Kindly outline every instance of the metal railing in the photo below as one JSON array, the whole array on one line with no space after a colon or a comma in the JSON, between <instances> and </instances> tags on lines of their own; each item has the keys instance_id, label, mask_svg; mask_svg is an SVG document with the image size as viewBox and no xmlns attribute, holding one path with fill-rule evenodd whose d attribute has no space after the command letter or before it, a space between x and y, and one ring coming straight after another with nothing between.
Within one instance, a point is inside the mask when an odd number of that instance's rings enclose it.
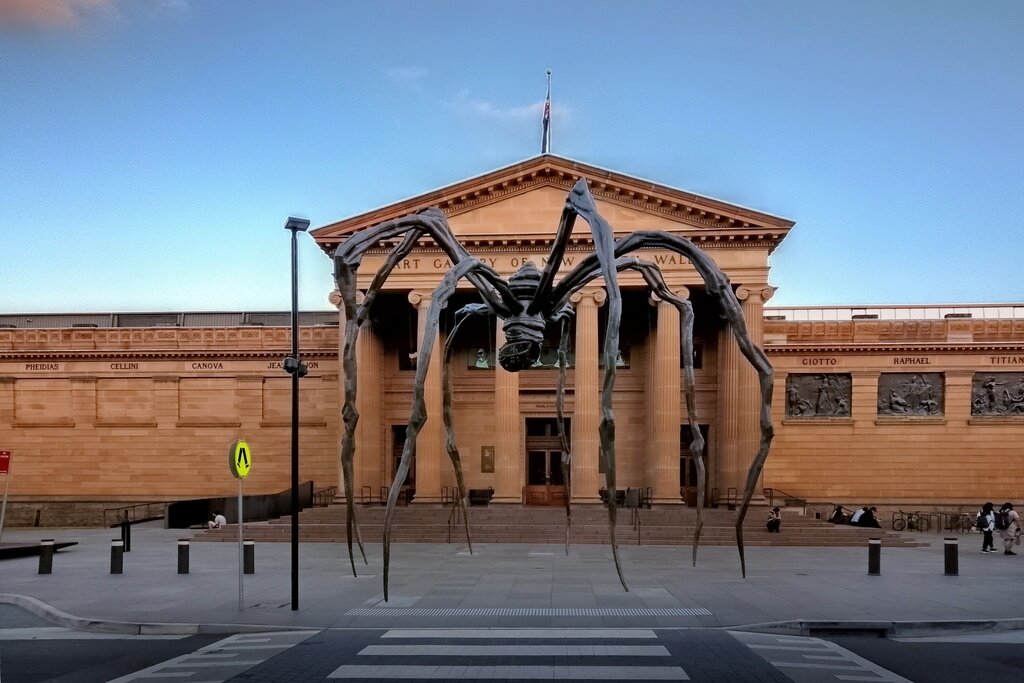
<instances>
[{"instance_id":1,"label":"metal railing","mask_svg":"<svg viewBox=\"0 0 1024 683\"><path fill-rule=\"evenodd\" d=\"M337 494L337 486L331 486L313 492L313 507L326 507L333 501Z\"/></svg>"},{"instance_id":2,"label":"metal railing","mask_svg":"<svg viewBox=\"0 0 1024 683\"><path fill-rule=\"evenodd\" d=\"M800 497L772 487L767 487L763 489L763 494L767 501L769 507L775 507L775 497L778 496L783 500L783 505L788 506L792 503L800 504L802 510L801 514L806 514L806 510L808 505L808 501Z\"/></svg>"},{"instance_id":3,"label":"metal railing","mask_svg":"<svg viewBox=\"0 0 1024 683\"><path fill-rule=\"evenodd\" d=\"M153 502L103 509L103 525L111 528L120 526L124 523L133 524L162 519L166 516L166 502Z\"/></svg>"}]
</instances>

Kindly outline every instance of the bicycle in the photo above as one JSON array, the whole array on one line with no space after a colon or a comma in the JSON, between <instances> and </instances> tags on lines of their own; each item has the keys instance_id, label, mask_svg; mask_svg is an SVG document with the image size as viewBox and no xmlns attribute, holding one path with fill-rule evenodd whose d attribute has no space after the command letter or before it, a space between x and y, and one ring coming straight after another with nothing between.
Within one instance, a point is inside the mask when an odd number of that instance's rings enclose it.
<instances>
[{"instance_id":1,"label":"bicycle","mask_svg":"<svg viewBox=\"0 0 1024 683\"><path fill-rule=\"evenodd\" d=\"M901 531L905 530L925 532L928 531L929 525L928 516L918 512L905 512L901 510L893 514L892 527L893 531Z\"/></svg>"}]
</instances>

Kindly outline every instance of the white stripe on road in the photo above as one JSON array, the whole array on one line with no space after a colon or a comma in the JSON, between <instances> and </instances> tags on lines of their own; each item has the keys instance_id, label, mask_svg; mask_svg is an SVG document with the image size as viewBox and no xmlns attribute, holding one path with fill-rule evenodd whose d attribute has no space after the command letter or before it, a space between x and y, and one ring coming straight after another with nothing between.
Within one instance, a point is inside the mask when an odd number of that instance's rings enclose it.
<instances>
[{"instance_id":1,"label":"white stripe on road","mask_svg":"<svg viewBox=\"0 0 1024 683\"><path fill-rule=\"evenodd\" d=\"M343 665L326 677L333 679L350 679L354 678L385 679L393 678L408 679L511 679L584 680L690 680L682 667L607 666L461 666Z\"/></svg>"},{"instance_id":2,"label":"white stripe on road","mask_svg":"<svg viewBox=\"0 0 1024 683\"><path fill-rule=\"evenodd\" d=\"M497 639L502 638L521 639L530 638L545 639L570 638L574 639L591 638L596 639L605 638L628 639L653 639L658 638L654 631L647 629L564 629L525 628L519 629L393 629L386 632L381 638L440 638L463 639Z\"/></svg>"},{"instance_id":3,"label":"white stripe on road","mask_svg":"<svg viewBox=\"0 0 1024 683\"><path fill-rule=\"evenodd\" d=\"M445 656L449 657L466 656L588 656L592 657L609 656L633 656L637 657L670 656L670 652L664 646L596 645L412 645L372 645L366 647L357 654L362 655L391 656Z\"/></svg>"}]
</instances>

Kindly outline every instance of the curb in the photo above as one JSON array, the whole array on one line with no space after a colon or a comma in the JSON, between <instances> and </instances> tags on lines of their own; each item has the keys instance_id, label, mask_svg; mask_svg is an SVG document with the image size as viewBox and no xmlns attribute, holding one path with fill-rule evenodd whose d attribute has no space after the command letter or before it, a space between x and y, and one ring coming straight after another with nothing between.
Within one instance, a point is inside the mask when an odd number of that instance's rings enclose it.
<instances>
[{"instance_id":1,"label":"curb","mask_svg":"<svg viewBox=\"0 0 1024 683\"><path fill-rule=\"evenodd\" d=\"M839 621L816 621L802 620L779 622L770 622L730 627L726 630L806 636L859 635L869 635L879 637L907 637L962 633L1004 632L1024 629L1024 617L994 620L876 621L853 620Z\"/></svg>"},{"instance_id":2,"label":"curb","mask_svg":"<svg viewBox=\"0 0 1024 683\"><path fill-rule=\"evenodd\" d=\"M145 623L99 620L75 616L62 611L33 597L10 593L0 595L0 604L10 604L21 608L57 626L85 632L122 634L127 635L175 635L224 634L299 631L318 631L323 629L297 626L248 624L198 624L176 623Z\"/></svg>"}]
</instances>

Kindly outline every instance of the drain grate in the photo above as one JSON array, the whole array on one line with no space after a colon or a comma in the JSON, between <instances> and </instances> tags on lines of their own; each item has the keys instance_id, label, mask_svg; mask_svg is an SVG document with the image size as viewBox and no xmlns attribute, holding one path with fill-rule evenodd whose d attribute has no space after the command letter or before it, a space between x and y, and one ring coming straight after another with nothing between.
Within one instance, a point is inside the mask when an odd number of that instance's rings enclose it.
<instances>
[{"instance_id":1,"label":"drain grate","mask_svg":"<svg viewBox=\"0 0 1024 683\"><path fill-rule=\"evenodd\" d=\"M516 617L587 617L622 616L649 617L711 616L711 612L704 608L355 608L346 612L345 616L431 617L438 616L469 617L485 616Z\"/></svg>"}]
</instances>

